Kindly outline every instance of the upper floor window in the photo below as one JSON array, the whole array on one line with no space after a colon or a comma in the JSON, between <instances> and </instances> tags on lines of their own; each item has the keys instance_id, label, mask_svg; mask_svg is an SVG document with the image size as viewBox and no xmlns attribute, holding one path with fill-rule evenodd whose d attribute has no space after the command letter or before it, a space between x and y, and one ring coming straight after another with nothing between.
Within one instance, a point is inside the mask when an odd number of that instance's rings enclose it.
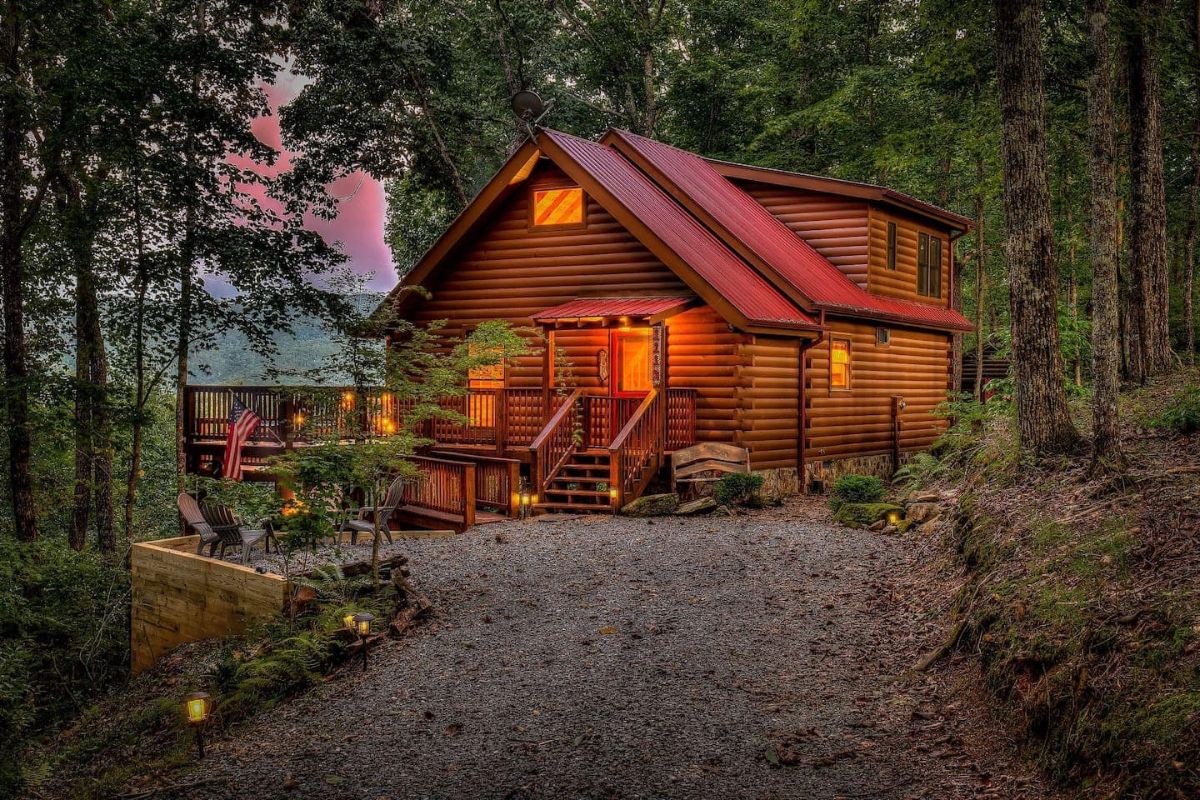
<instances>
[{"instance_id":1,"label":"upper floor window","mask_svg":"<svg viewBox=\"0 0 1200 800\"><path fill-rule=\"evenodd\" d=\"M941 298L942 239L920 232L918 239L918 262L917 293L922 296Z\"/></svg>"},{"instance_id":2,"label":"upper floor window","mask_svg":"<svg viewBox=\"0 0 1200 800\"><path fill-rule=\"evenodd\" d=\"M830 339L830 389L850 389L850 341L846 339Z\"/></svg>"},{"instance_id":3,"label":"upper floor window","mask_svg":"<svg viewBox=\"0 0 1200 800\"><path fill-rule=\"evenodd\" d=\"M531 223L532 227L561 227L580 226L584 225L585 200L582 189L577 187L534 190L533 197Z\"/></svg>"},{"instance_id":4,"label":"upper floor window","mask_svg":"<svg viewBox=\"0 0 1200 800\"><path fill-rule=\"evenodd\" d=\"M896 270L897 239L897 227L894 221L887 222L887 268L890 270Z\"/></svg>"}]
</instances>

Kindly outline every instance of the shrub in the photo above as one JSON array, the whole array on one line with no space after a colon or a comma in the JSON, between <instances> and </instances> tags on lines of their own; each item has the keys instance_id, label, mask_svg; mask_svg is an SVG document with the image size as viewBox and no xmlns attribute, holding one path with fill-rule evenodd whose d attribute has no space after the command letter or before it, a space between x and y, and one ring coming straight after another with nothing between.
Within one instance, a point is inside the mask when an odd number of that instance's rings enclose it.
<instances>
[{"instance_id":1,"label":"shrub","mask_svg":"<svg viewBox=\"0 0 1200 800\"><path fill-rule=\"evenodd\" d=\"M1183 434L1188 434L1200 431L1200 385L1194 385L1185 388L1174 396L1169 406L1160 413L1147 420L1148 427Z\"/></svg>"},{"instance_id":2,"label":"shrub","mask_svg":"<svg viewBox=\"0 0 1200 800\"><path fill-rule=\"evenodd\" d=\"M737 504L742 505L756 501L764 482L763 476L751 473L732 473L724 476L716 483L713 493L714 498L719 504L726 506Z\"/></svg>"},{"instance_id":3,"label":"shrub","mask_svg":"<svg viewBox=\"0 0 1200 800\"><path fill-rule=\"evenodd\" d=\"M883 482L879 477L853 474L849 474L838 478L833 487L829 503L832 510L836 512L844 503L877 503L883 500L886 490Z\"/></svg>"}]
</instances>

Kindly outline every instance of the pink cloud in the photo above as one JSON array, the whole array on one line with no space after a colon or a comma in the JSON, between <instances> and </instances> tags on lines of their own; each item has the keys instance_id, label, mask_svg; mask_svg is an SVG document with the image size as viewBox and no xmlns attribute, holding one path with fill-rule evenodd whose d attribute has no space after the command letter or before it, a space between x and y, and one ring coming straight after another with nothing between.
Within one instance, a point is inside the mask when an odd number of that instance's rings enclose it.
<instances>
[{"instance_id":1,"label":"pink cloud","mask_svg":"<svg viewBox=\"0 0 1200 800\"><path fill-rule=\"evenodd\" d=\"M362 172L355 172L336 181L327 189L337 202L338 212L335 218L326 220L308 215L304 221L305 227L318 233L330 244L339 244L348 257L351 268L361 275L373 274L368 285L374 290L388 290L397 282L390 250L384 239L386 199L383 187L378 181ZM275 84L262 86L270 110L268 114L254 119L251 123L251 130L259 141L280 153L274 164L265 166L241 155L229 154L229 163L265 176L274 176L291 168L292 153L283 147L278 109L296 97L306 82L305 78L295 75L285 68L280 71ZM281 210L280 203L263 195L262 190L251 187L248 192L262 207L277 212Z\"/></svg>"}]
</instances>

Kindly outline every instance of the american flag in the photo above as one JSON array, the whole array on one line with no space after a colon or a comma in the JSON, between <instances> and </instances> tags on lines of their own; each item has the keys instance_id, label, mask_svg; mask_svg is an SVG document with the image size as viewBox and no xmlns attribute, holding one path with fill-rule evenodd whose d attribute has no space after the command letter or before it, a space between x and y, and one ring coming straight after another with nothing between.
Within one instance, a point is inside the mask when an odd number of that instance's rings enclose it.
<instances>
[{"instance_id":1,"label":"american flag","mask_svg":"<svg viewBox=\"0 0 1200 800\"><path fill-rule=\"evenodd\" d=\"M242 447L262 422L260 418L236 398L234 398L229 419L229 427L222 469L222 477L239 482L243 477L242 461Z\"/></svg>"}]
</instances>

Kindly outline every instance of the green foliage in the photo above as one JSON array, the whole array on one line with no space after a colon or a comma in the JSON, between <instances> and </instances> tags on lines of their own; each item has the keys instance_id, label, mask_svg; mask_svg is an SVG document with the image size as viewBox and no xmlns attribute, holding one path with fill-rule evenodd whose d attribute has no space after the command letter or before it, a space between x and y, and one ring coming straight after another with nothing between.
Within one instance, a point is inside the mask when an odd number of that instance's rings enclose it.
<instances>
[{"instance_id":1,"label":"green foliage","mask_svg":"<svg viewBox=\"0 0 1200 800\"><path fill-rule=\"evenodd\" d=\"M881 519L885 519L890 512L902 512L902 507L896 504L883 502L842 502L832 516L835 521L846 526L854 528L867 527Z\"/></svg>"},{"instance_id":2,"label":"green foliage","mask_svg":"<svg viewBox=\"0 0 1200 800\"><path fill-rule=\"evenodd\" d=\"M228 507L247 525L259 525L264 521L274 519L279 515L281 501L272 484L247 481L235 481L198 475L188 475L187 480L188 489L203 500Z\"/></svg>"},{"instance_id":3,"label":"green foliage","mask_svg":"<svg viewBox=\"0 0 1200 800\"><path fill-rule=\"evenodd\" d=\"M128 666L128 574L119 563L90 552L76 553L54 539L21 545L8 536L0 536L0 794L21 784L23 740L32 733L80 711L108 687L125 676Z\"/></svg>"},{"instance_id":4,"label":"green foliage","mask_svg":"<svg viewBox=\"0 0 1200 800\"><path fill-rule=\"evenodd\" d=\"M831 490L829 502L831 509L836 512L845 503L879 503L884 497L886 493L886 488L883 481L879 477L854 474L846 474L836 480Z\"/></svg>"},{"instance_id":5,"label":"green foliage","mask_svg":"<svg viewBox=\"0 0 1200 800\"><path fill-rule=\"evenodd\" d=\"M1149 417L1145 422L1149 427L1184 435L1200 431L1200 385L1191 385L1176 394L1165 409Z\"/></svg>"},{"instance_id":6,"label":"green foliage","mask_svg":"<svg viewBox=\"0 0 1200 800\"><path fill-rule=\"evenodd\" d=\"M731 473L721 477L716 483L713 490L714 499L723 506L738 505L743 505L760 502L759 494L764 484L764 479L762 475L753 473Z\"/></svg>"}]
</instances>

